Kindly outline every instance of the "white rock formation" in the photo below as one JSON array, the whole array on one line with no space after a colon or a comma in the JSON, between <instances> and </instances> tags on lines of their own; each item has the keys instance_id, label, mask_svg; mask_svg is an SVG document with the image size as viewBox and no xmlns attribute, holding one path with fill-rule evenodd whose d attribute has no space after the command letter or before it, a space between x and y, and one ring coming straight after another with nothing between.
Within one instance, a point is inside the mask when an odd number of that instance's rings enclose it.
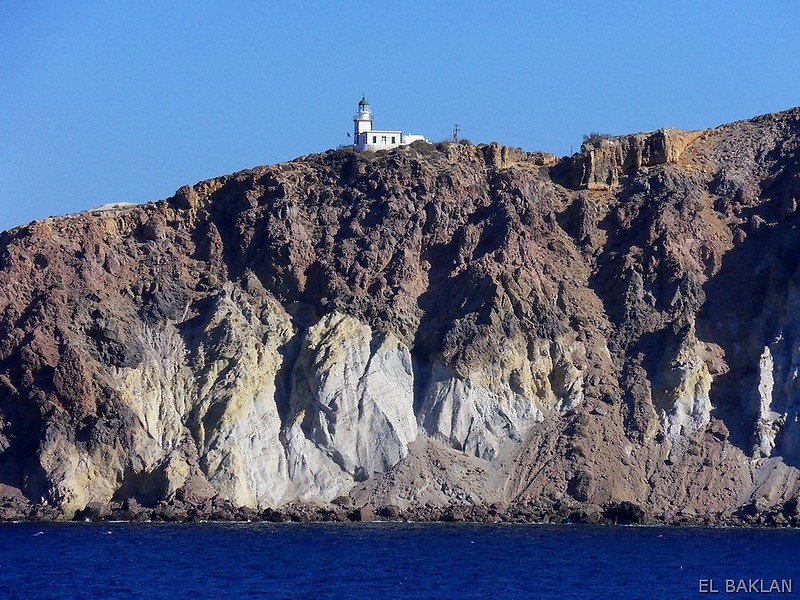
<instances>
[{"instance_id":1,"label":"white rock formation","mask_svg":"<svg viewBox=\"0 0 800 600\"><path fill-rule=\"evenodd\" d=\"M659 409L662 428L671 444L675 444L699 431L708 424L712 407L709 395L713 379L703 356L703 345L692 333L681 345L677 353L667 365L664 371L655 378L653 393L656 405Z\"/></svg>"},{"instance_id":2,"label":"white rock formation","mask_svg":"<svg viewBox=\"0 0 800 600\"><path fill-rule=\"evenodd\" d=\"M776 443L776 437L784 422L784 416L773 409L773 398L775 383L775 366L772 353L769 347L765 346L759 360L758 371L758 384L757 388L758 400L758 417L756 425L755 445L754 452L763 457L770 457Z\"/></svg>"},{"instance_id":3,"label":"white rock formation","mask_svg":"<svg viewBox=\"0 0 800 600\"><path fill-rule=\"evenodd\" d=\"M571 356L583 352L567 344L545 342L525 353L511 347L501 364L462 376L442 365L433 365L415 414L415 378L410 349L393 334L376 332L356 318L333 312L303 331L281 305L270 297L257 298L228 282L204 321L189 331L167 322L158 329L143 324L138 336L143 358L135 368L119 368L108 376L136 424L129 428L130 446L96 457L81 447L67 453L70 463L60 462L65 441L55 432L41 454L57 482L52 492L64 506L80 508L93 498L109 501L130 476L139 494L148 489L154 497L172 497L198 476L233 504L264 508L295 500L328 501L351 490L354 484L389 470L409 454L408 447L421 433L479 459L496 459L503 445L521 441L528 430L550 414L567 410L583 400L583 375ZM202 482L201 496L212 490Z\"/></svg>"},{"instance_id":4,"label":"white rock formation","mask_svg":"<svg viewBox=\"0 0 800 600\"><path fill-rule=\"evenodd\" d=\"M493 369L471 372L468 377L462 377L443 365L433 365L429 383L418 417L426 434L441 442L480 458L490 460L497 457L504 441L519 442L526 431L545 418L545 414L569 410L583 401L583 374L570 358L573 350L561 345L548 343L535 347L529 352L508 352L512 358Z\"/></svg>"},{"instance_id":5,"label":"white rock formation","mask_svg":"<svg viewBox=\"0 0 800 600\"><path fill-rule=\"evenodd\" d=\"M342 491L341 486L318 485L319 470L327 471L332 479L344 472L349 476L349 482L388 470L408 454L407 444L416 438L417 427L413 409L413 376L410 352L394 335L375 334L368 326L351 317L333 313L309 329L294 369L287 450L290 455L302 454L312 445L324 457L323 461L298 463L290 475L299 487L300 496L306 495L303 487L313 488L316 494L332 498Z\"/></svg>"}]
</instances>

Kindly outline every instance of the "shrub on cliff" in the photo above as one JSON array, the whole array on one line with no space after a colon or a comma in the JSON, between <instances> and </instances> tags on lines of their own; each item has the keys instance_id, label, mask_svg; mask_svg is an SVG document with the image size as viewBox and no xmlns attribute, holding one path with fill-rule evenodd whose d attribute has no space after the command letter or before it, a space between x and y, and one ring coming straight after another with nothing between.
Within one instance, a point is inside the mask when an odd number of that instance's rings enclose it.
<instances>
[{"instance_id":1,"label":"shrub on cliff","mask_svg":"<svg viewBox=\"0 0 800 600\"><path fill-rule=\"evenodd\" d=\"M601 142L612 137L612 135L607 133L593 132L584 135L582 139L582 147L598 147Z\"/></svg>"}]
</instances>

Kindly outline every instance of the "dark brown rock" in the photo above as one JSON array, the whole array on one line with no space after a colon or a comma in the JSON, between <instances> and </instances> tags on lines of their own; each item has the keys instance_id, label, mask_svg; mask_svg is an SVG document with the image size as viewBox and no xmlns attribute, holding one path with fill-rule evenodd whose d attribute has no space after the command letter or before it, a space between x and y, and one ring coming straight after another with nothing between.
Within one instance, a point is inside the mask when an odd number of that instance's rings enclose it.
<instances>
[{"instance_id":1,"label":"dark brown rock","mask_svg":"<svg viewBox=\"0 0 800 600\"><path fill-rule=\"evenodd\" d=\"M610 523L609 518L605 515L603 510L599 505L588 504L571 512L567 517L567 521L571 523L590 524L606 524Z\"/></svg>"},{"instance_id":2,"label":"dark brown rock","mask_svg":"<svg viewBox=\"0 0 800 600\"><path fill-rule=\"evenodd\" d=\"M398 506L394 505L388 505L379 509L378 514L382 517L389 520L397 520L401 518L402 514L402 510Z\"/></svg>"},{"instance_id":3,"label":"dark brown rock","mask_svg":"<svg viewBox=\"0 0 800 600\"><path fill-rule=\"evenodd\" d=\"M613 524L623 525L644 524L648 522L649 518L645 511L637 504L627 501L613 502L605 506L603 513L603 517Z\"/></svg>"},{"instance_id":4,"label":"dark brown rock","mask_svg":"<svg viewBox=\"0 0 800 600\"><path fill-rule=\"evenodd\" d=\"M783 504L782 511L783 514L786 518L791 519L800 516L800 498L794 497Z\"/></svg>"},{"instance_id":5,"label":"dark brown rock","mask_svg":"<svg viewBox=\"0 0 800 600\"><path fill-rule=\"evenodd\" d=\"M282 511L271 508L266 508L261 514L261 519L265 521L272 522L286 522L290 520L289 516Z\"/></svg>"},{"instance_id":6,"label":"dark brown rock","mask_svg":"<svg viewBox=\"0 0 800 600\"><path fill-rule=\"evenodd\" d=\"M181 522L186 521L188 517L188 513L185 506L181 505L170 504L165 502L158 502L151 513L154 520L169 522Z\"/></svg>"},{"instance_id":7,"label":"dark brown rock","mask_svg":"<svg viewBox=\"0 0 800 600\"><path fill-rule=\"evenodd\" d=\"M580 502L585 502L590 498L592 490L593 478L591 474L585 471L579 471L570 479L567 491L574 499Z\"/></svg>"},{"instance_id":8,"label":"dark brown rock","mask_svg":"<svg viewBox=\"0 0 800 600\"><path fill-rule=\"evenodd\" d=\"M350 515L351 520L358 522L370 522L375 520L376 516L373 508L371 505L367 504L353 511Z\"/></svg>"},{"instance_id":9,"label":"dark brown rock","mask_svg":"<svg viewBox=\"0 0 800 600\"><path fill-rule=\"evenodd\" d=\"M95 521L107 519L110 519L112 515L112 508L108 504L97 502L91 502L83 509L77 512L74 517L75 520L86 521Z\"/></svg>"},{"instance_id":10,"label":"dark brown rock","mask_svg":"<svg viewBox=\"0 0 800 600\"><path fill-rule=\"evenodd\" d=\"M443 512L440 517L439 520L446 522L463 522L467 520L464 511L460 509L456 508L451 508Z\"/></svg>"}]
</instances>

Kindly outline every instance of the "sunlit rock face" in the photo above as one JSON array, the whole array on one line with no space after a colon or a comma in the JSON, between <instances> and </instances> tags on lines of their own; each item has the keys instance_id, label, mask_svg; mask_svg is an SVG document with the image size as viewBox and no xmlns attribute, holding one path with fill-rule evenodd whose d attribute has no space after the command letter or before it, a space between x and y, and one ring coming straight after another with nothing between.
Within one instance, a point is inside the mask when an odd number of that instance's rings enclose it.
<instances>
[{"instance_id":1,"label":"sunlit rock face","mask_svg":"<svg viewBox=\"0 0 800 600\"><path fill-rule=\"evenodd\" d=\"M345 496L374 503L416 506L548 500L584 503L633 502L653 513L719 514L751 501L782 503L797 495L800 458L800 239L796 234L800 196L800 109L700 132L668 130L595 140L570 159L493 145L419 143L385 152L331 151L186 186L166 201L142 205L118 205L35 223L0 234L0 484L41 507L53 507L67 518L89 504L125 501L205 507L220 501L261 509L299 501L327 503Z\"/></svg>"}]
</instances>

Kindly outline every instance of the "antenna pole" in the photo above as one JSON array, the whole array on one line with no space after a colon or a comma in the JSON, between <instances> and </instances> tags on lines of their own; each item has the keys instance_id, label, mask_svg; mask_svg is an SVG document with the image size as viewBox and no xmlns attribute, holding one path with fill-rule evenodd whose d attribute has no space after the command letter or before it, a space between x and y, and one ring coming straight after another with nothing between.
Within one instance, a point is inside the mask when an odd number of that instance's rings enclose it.
<instances>
[{"instance_id":1,"label":"antenna pole","mask_svg":"<svg viewBox=\"0 0 800 600\"><path fill-rule=\"evenodd\" d=\"M460 126L459 124L455 124L453 128L453 142L458 142L458 138L460 131Z\"/></svg>"}]
</instances>

